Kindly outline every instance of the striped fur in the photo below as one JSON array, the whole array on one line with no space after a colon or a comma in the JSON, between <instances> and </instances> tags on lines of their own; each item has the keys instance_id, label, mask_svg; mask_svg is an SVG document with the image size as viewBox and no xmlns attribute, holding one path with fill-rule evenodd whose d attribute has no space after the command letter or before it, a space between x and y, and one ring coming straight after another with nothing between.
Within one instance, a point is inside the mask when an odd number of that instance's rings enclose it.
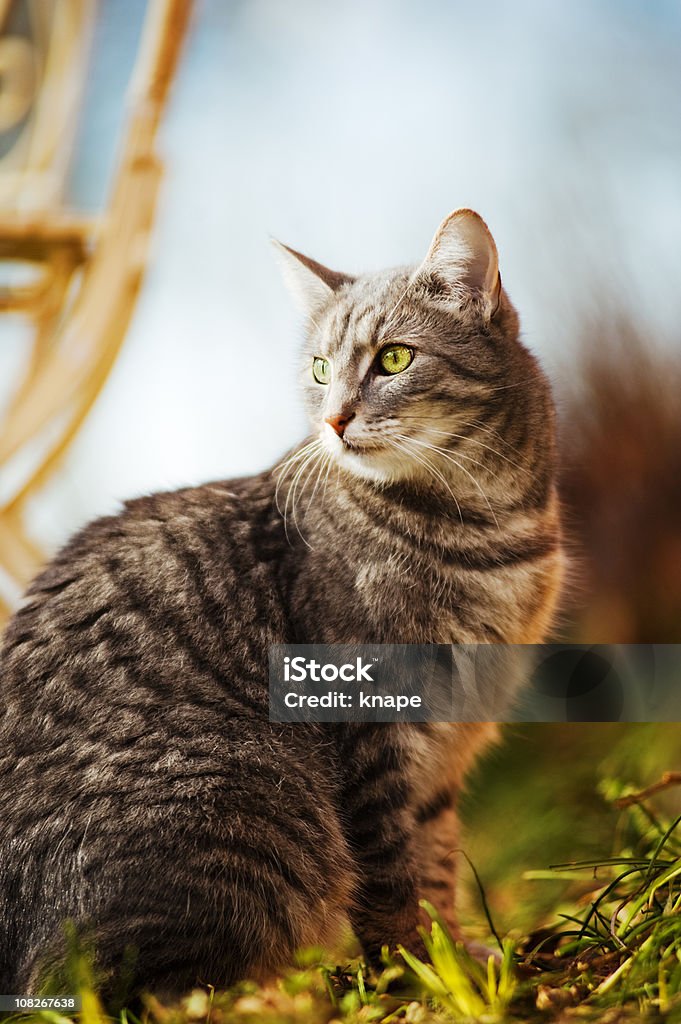
<instances>
[{"instance_id":1,"label":"striped fur","mask_svg":"<svg viewBox=\"0 0 681 1024\"><path fill-rule=\"evenodd\" d=\"M202 981L222 986L246 975L263 978L286 963L301 944L336 942L349 920L370 958L399 941L418 949L418 897L428 895L455 929L453 851L457 841L456 795L475 753L494 734L492 725L281 727L267 721L267 647L274 642L536 642L550 625L559 588L562 560L554 479L553 412L547 380L518 340L517 315L489 272L482 292L461 263L453 270L432 252L423 266L355 279L301 262L322 284L312 289L302 378L312 426L311 439L266 474L132 500L119 515L95 521L74 538L34 583L6 633L0 665L3 698L0 743L0 989L31 992L63 955L62 922L71 918L94 946L103 981L111 992L126 944L137 948L133 985L180 989ZM375 374L376 352L396 340L414 347L413 365L393 379ZM331 360L333 384L315 384L310 365L317 354ZM342 441L324 421L342 409L355 415Z\"/></svg>"}]
</instances>

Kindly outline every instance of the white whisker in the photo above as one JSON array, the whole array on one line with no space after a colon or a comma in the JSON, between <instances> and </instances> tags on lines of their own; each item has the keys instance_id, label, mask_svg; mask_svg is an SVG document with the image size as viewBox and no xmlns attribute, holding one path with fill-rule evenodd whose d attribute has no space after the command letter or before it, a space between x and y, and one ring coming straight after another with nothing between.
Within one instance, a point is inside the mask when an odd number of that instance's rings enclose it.
<instances>
[{"instance_id":1,"label":"white whisker","mask_svg":"<svg viewBox=\"0 0 681 1024\"><path fill-rule=\"evenodd\" d=\"M482 421L474 419L470 421L469 425L474 426L483 431L498 439L499 442L504 445L515 454L521 456L522 454L518 448L514 446L498 431L486 424Z\"/></svg>"},{"instance_id":2,"label":"white whisker","mask_svg":"<svg viewBox=\"0 0 681 1024\"><path fill-rule=\"evenodd\" d=\"M277 483L275 491L275 503L278 510L281 514L281 509L278 502L278 493L281 485L295 464L303 458L314 448L318 447L321 443L319 439L315 439L293 453L283 462L274 468L274 474L277 479Z\"/></svg>"},{"instance_id":3,"label":"white whisker","mask_svg":"<svg viewBox=\"0 0 681 1024\"><path fill-rule=\"evenodd\" d=\"M312 492L308 501L303 519L303 523L306 520L318 489L324 470L331 457L328 452L324 451L319 454L319 460L317 464L317 474Z\"/></svg>"},{"instance_id":4,"label":"white whisker","mask_svg":"<svg viewBox=\"0 0 681 1024\"><path fill-rule=\"evenodd\" d=\"M385 319L385 326L389 325L393 316L407 295L413 284L413 277L410 276L407 286Z\"/></svg>"},{"instance_id":5,"label":"white whisker","mask_svg":"<svg viewBox=\"0 0 681 1024\"><path fill-rule=\"evenodd\" d=\"M477 479L446 450L411 437L412 442L419 445L440 455L453 464L469 478L477 488L482 496L495 522L498 529L500 524L485 492ZM403 439L407 439L405 435L395 435Z\"/></svg>"},{"instance_id":6,"label":"white whisker","mask_svg":"<svg viewBox=\"0 0 681 1024\"><path fill-rule=\"evenodd\" d=\"M455 438L464 442L469 441L485 449L493 454L500 459L508 463L521 472L528 474L529 470L489 445L487 445L473 436L462 435L452 431L446 431L432 427L425 421L410 416L406 416L402 419L412 422L426 430L432 433L447 437ZM461 457L470 459L470 457L457 450L457 454Z\"/></svg>"},{"instance_id":7,"label":"white whisker","mask_svg":"<svg viewBox=\"0 0 681 1024\"><path fill-rule=\"evenodd\" d=\"M302 468L300 473L294 481L292 487L292 517L298 533L305 544L311 549L311 546L302 534L298 520L298 505L304 494L309 482L317 468L319 462L323 456L322 450L316 450ZM303 517L303 523L309 509L309 502ZM298 495L298 490L300 486L300 495Z\"/></svg>"},{"instance_id":8,"label":"white whisker","mask_svg":"<svg viewBox=\"0 0 681 1024\"><path fill-rule=\"evenodd\" d=\"M451 487L443 474L438 471L426 457L414 451L408 446L413 439L409 438L404 435L394 435L406 443L401 447L395 443L392 439L387 439L398 452L403 453L405 446L410 457L414 459L440 481L450 494L456 505L460 520L462 525L464 525L462 511L459 503Z\"/></svg>"},{"instance_id":9,"label":"white whisker","mask_svg":"<svg viewBox=\"0 0 681 1024\"><path fill-rule=\"evenodd\" d=\"M325 504L326 500L327 490L330 473L334 463L334 461L330 454L327 454L327 467L326 474L324 480L323 490L322 497L322 503Z\"/></svg>"},{"instance_id":10,"label":"white whisker","mask_svg":"<svg viewBox=\"0 0 681 1024\"><path fill-rule=\"evenodd\" d=\"M296 470L286 495L286 499L283 514L285 533L287 540L291 543L288 531L288 512L289 502L291 502L293 522L302 540L309 547L299 528L295 514L295 504L297 487L301 477L305 470L312 461L316 459L322 446L321 440L317 440L308 444L306 456Z\"/></svg>"}]
</instances>

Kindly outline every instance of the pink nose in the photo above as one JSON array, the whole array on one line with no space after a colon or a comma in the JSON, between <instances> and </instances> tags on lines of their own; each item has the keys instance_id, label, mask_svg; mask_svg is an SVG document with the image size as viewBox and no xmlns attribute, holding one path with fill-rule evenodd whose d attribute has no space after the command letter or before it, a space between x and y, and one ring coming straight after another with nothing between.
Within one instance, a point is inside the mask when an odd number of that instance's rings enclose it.
<instances>
[{"instance_id":1,"label":"pink nose","mask_svg":"<svg viewBox=\"0 0 681 1024\"><path fill-rule=\"evenodd\" d=\"M330 425L340 438L342 438L348 425L356 414L354 412L349 414L339 414L327 417L324 421Z\"/></svg>"}]
</instances>

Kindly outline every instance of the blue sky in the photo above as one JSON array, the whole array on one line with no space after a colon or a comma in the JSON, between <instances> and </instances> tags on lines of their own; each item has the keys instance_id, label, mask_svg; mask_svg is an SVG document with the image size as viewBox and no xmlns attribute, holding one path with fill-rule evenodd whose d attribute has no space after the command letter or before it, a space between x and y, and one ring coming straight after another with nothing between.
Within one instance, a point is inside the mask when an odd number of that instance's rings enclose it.
<instances>
[{"instance_id":1,"label":"blue sky","mask_svg":"<svg viewBox=\"0 0 681 1024\"><path fill-rule=\"evenodd\" d=\"M346 0L342 5L301 0L205 0L200 3L161 138L166 175L147 281L120 361L65 465L31 513L35 531L53 547L90 516L109 511L126 495L262 469L305 433L294 385L299 327L267 242L272 234L336 268L354 271L420 260L442 216L457 206L473 206L486 218L497 240L505 284L520 311L527 341L558 379L567 372L582 317L615 303L644 324L657 343L680 346L681 208L681 6L674 2L490 0L483 5L439 0ZM96 41L90 90L71 186L73 205L95 209L106 196L123 111L121 99L139 32L139 0L105 0Z\"/></svg>"}]
</instances>

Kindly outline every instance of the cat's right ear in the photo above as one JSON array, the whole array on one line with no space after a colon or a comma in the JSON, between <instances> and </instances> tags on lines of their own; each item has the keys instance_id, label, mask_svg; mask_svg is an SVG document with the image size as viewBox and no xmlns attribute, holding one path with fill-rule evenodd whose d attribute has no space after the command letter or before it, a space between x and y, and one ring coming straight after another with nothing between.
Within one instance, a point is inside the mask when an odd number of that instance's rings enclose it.
<instances>
[{"instance_id":1,"label":"cat's right ear","mask_svg":"<svg viewBox=\"0 0 681 1024\"><path fill-rule=\"evenodd\" d=\"M333 296L343 285L352 283L352 277L332 270L276 240L272 239L286 284L298 308L309 317L314 318L315 314L325 306Z\"/></svg>"},{"instance_id":2,"label":"cat's right ear","mask_svg":"<svg viewBox=\"0 0 681 1024\"><path fill-rule=\"evenodd\" d=\"M459 209L450 214L442 223L437 231L425 260L417 273L428 278L451 295L452 300L458 303L471 294L479 299L487 317L493 316L499 305L501 289L497 249L492 235L483 219L475 211L468 209Z\"/></svg>"}]
</instances>

